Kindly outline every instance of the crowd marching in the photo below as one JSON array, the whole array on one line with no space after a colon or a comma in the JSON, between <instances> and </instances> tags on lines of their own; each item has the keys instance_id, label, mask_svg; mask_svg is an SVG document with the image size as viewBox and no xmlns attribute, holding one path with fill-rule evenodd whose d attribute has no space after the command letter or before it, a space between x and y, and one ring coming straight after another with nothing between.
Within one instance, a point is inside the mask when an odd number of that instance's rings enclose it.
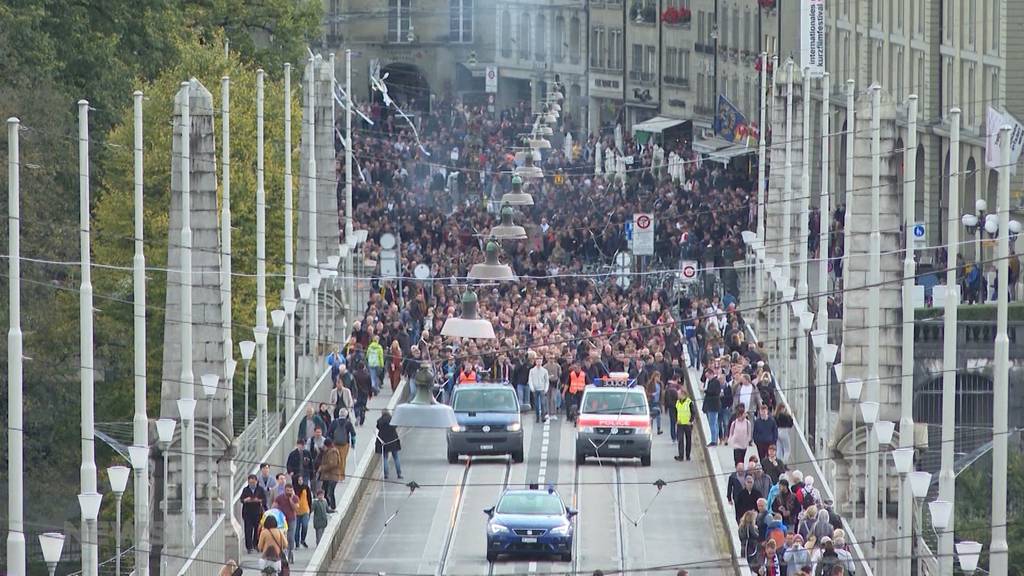
<instances>
[{"instance_id":1,"label":"crowd marching","mask_svg":"<svg viewBox=\"0 0 1024 576\"><path fill-rule=\"evenodd\" d=\"M375 261L382 233L398 237L402 256L398 280L375 280L366 307L347 337L327 357L334 383L329 400L306 407L293 450L285 463L263 464L241 496L246 548L270 563L286 564L297 547L307 546L310 523L318 541L336 505L335 488L345 480L348 453L363 434L369 398L406 380L411 387L421 366L433 371L437 398L447 403L458 383L481 381L509 383L540 420L561 414L570 416L584 384L612 372L625 372L648 392L655 431L678 443L678 460L690 460L692 429L700 416L709 420L712 444L726 443L734 449L736 468L728 487L748 560L768 575L799 574L809 566L831 576L830 565L853 568L830 503L821 501L811 479L785 467L792 418L775 396L773 379L760 345L749 340L727 280L721 297L681 291L673 274L634 274L627 285L610 274L613 255L628 248L623 226L639 211L657 215L655 254L646 265L652 270L677 268L681 258L697 260L705 270L727 270L744 252L740 233L756 223L756 186L750 163L727 167L699 159L685 140L664 146L682 160L683 178L671 178L660 161L663 153L621 134L597 136L543 151L544 178L524 182L535 204L520 207L516 217L529 232L527 240L502 242L502 257L517 272L519 281L479 286L479 314L492 323L497 339L461 341L440 337L444 320L458 315L470 265L481 262L488 230L498 222L501 195L523 185L511 176L517 161L514 151L532 120L526 104L497 113L445 99L420 119L417 134L385 107L372 107L373 126L362 124L355 135L354 218L368 233L364 254ZM375 449L393 461L397 478L402 478L398 435L385 410L376 419ZM633 156L626 173L608 174L594 168L597 148L604 155ZM695 370L705 399L698 407L686 391L686 370ZM412 279L418 264L429 266L430 279ZM572 129L574 119L564 116L563 129Z\"/></svg>"}]
</instances>

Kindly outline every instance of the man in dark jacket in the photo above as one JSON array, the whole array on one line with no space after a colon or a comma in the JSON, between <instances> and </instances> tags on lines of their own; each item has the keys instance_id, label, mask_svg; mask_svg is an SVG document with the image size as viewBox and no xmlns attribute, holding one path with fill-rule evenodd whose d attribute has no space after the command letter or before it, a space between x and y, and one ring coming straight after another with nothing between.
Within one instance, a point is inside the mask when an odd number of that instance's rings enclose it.
<instances>
[{"instance_id":1,"label":"man in dark jacket","mask_svg":"<svg viewBox=\"0 0 1024 576\"><path fill-rule=\"evenodd\" d=\"M758 500L764 496L754 487L754 481L753 477L748 475L745 479L743 489L733 496L734 500L734 506L737 523L747 511L756 510Z\"/></svg>"},{"instance_id":2,"label":"man in dark jacket","mask_svg":"<svg viewBox=\"0 0 1024 576\"><path fill-rule=\"evenodd\" d=\"M310 452L306 449L305 444L302 440L297 440L295 448L289 454L286 461L286 470L291 477L294 483L297 476L302 476L308 485L312 481L313 461Z\"/></svg>"},{"instance_id":3,"label":"man in dark jacket","mask_svg":"<svg viewBox=\"0 0 1024 576\"><path fill-rule=\"evenodd\" d=\"M790 489L789 482L784 479L779 481L779 491L772 503L772 511L781 515L784 524L788 526L795 526L795 522L799 511L799 505L794 495Z\"/></svg>"},{"instance_id":4,"label":"man in dark jacket","mask_svg":"<svg viewBox=\"0 0 1024 576\"><path fill-rule=\"evenodd\" d=\"M264 512L266 503L266 491L259 485L255 474L250 474L240 497L241 511L244 527L246 553L250 553L257 547L260 520Z\"/></svg>"},{"instance_id":5,"label":"man in dark jacket","mask_svg":"<svg viewBox=\"0 0 1024 576\"><path fill-rule=\"evenodd\" d=\"M747 475L744 462L742 461L736 463L736 471L729 475L727 482L727 500L730 504L734 504L734 496L743 489L744 483L744 479Z\"/></svg>"},{"instance_id":6,"label":"man in dark jacket","mask_svg":"<svg viewBox=\"0 0 1024 576\"><path fill-rule=\"evenodd\" d=\"M752 438L755 445L757 447L759 459L765 459L768 455L768 446L776 444L778 437L778 427L773 417L769 415L768 407L762 404L759 409L758 413L758 417L754 420Z\"/></svg>"},{"instance_id":7,"label":"man in dark jacket","mask_svg":"<svg viewBox=\"0 0 1024 576\"><path fill-rule=\"evenodd\" d=\"M369 399L372 387L372 379L365 363L359 363L356 368L353 375L355 386L355 401L354 412L356 420L360 426L364 425L367 403Z\"/></svg>"},{"instance_id":8,"label":"man in dark jacket","mask_svg":"<svg viewBox=\"0 0 1024 576\"><path fill-rule=\"evenodd\" d=\"M708 446L714 446L718 444L720 427L719 422L719 418L721 410L721 394L722 390L719 378L712 371L706 370L704 376L706 378L704 386L704 397L702 410L707 416L710 429L710 441Z\"/></svg>"}]
</instances>

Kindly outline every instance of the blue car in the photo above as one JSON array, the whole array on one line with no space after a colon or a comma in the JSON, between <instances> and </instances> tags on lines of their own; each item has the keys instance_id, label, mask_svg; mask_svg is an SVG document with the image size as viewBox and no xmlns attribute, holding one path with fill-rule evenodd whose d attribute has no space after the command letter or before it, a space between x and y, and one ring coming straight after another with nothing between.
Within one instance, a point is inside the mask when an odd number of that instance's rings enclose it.
<instances>
[{"instance_id":1,"label":"blue car","mask_svg":"<svg viewBox=\"0 0 1024 576\"><path fill-rule=\"evenodd\" d=\"M573 519L577 513L574 509L565 506L554 488L538 489L535 484L528 489L509 489L503 492L496 506L484 510L489 519L487 523L487 560L494 563L500 555L558 555L562 561L571 561L574 529Z\"/></svg>"},{"instance_id":2,"label":"blue car","mask_svg":"<svg viewBox=\"0 0 1024 576\"><path fill-rule=\"evenodd\" d=\"M513 388L507 385L475 383L458 385L454 391L452 406L457 422L447 433L447 455L449 463L458 463L461 455L480 456L510 455L513 462L520 463L524 461L524 440L518 399Z\"/></svg>"}]
</instances>

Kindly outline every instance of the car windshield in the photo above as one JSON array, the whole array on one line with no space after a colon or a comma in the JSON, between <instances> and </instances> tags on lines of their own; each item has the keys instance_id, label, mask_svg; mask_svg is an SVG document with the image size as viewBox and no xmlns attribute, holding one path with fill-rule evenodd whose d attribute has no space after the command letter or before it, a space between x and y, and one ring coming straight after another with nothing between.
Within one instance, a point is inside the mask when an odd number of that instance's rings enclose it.
<instances>
[{"instance_id":1,"label":"car windshield","mask_svg":"<svg viewBox=\"0 0 1024 576\"><path fill-rule=\"evenodd\" d=\"M647 413L647 406L642 392L638 390L589 390L585 398L582 411L589 414L636 415L643 415Z\"/></svg>"},{"instance_id":2,"label":"car windshield","mask_svg":"<svg viewBox=\"0 0 1024 576\"><path fill-rule=\"evenodd\" d=\"M456 391L453 407L454 411L461 412L518 413L514 390L510 388L496 387L484 389L464 389Z\"/></svg>"},{"instance_id":3,"label":"car windshield","mask_svg":"<svg viewBox=\"0 0 1024 576\"><path fill-rule=\"evenodd\" d=\"M503 514L550 515L559 515L563 513L561 500L556 494L539 491L534 492L510 493L503 496L495 512Z\"/></svg>"}]
</instances>

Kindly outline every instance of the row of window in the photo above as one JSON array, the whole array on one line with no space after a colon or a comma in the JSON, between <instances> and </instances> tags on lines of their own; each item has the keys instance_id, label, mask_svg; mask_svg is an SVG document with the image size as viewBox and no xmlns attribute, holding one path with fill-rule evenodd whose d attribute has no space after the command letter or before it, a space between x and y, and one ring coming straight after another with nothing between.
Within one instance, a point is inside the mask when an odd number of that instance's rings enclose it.
<instances>
[{"instance_id":1,"label":"row of window","mask_svg":"<svg viewBox=\"0 0 1024 576\"><path fill-rule=\"evenodd\" d=\"M567 19L561 13L549 22L547 15L522 12L517 15L513 31L513 15L507 10L503 10L500 15L499 28L501 57L511 58L514 51L520 59L544 62L548 60L549 54L554 63L563 62L568 58L574 65L580 61L581 33L581 22L578 16L574 15ZM548 41L549 31L551 38L550 47Z\"/></svg>"},{"instance_id":2,"label":"row of window","mask_svg":"<svg viewBox=\"0 0 1024 576\"><path fill-rule=\"evenodd\" d=\"M412 19L413 15L413 0L388 0L388 19L387 38L390 43L405 43L415 41L414 27ZM474 0L449 0L449 41L459 43L469 43L473 42L474 22ZM332 2L332 12L337 10Z\"/></svg>"},{"instance_id":3,"label":"row of window","mask_svg":"<svg viewBox=\"0 0 1024 576\"><path fill-rule=\"evenodd\" d=\"M957 38L960 45L967 49L998 54L1002 21L1002 7L1008 0L945 0L940 11L943 43L952 44ZM914 37L924 37L931 0L871 0L867 17L872 27L898 34L910 34ZM853 20L851 5L856 7L856 3L851 1L836 2L839 8L839 17L845 20ZM910 23L908 31L907 19Z\"/></svg>"}]
</instances>

